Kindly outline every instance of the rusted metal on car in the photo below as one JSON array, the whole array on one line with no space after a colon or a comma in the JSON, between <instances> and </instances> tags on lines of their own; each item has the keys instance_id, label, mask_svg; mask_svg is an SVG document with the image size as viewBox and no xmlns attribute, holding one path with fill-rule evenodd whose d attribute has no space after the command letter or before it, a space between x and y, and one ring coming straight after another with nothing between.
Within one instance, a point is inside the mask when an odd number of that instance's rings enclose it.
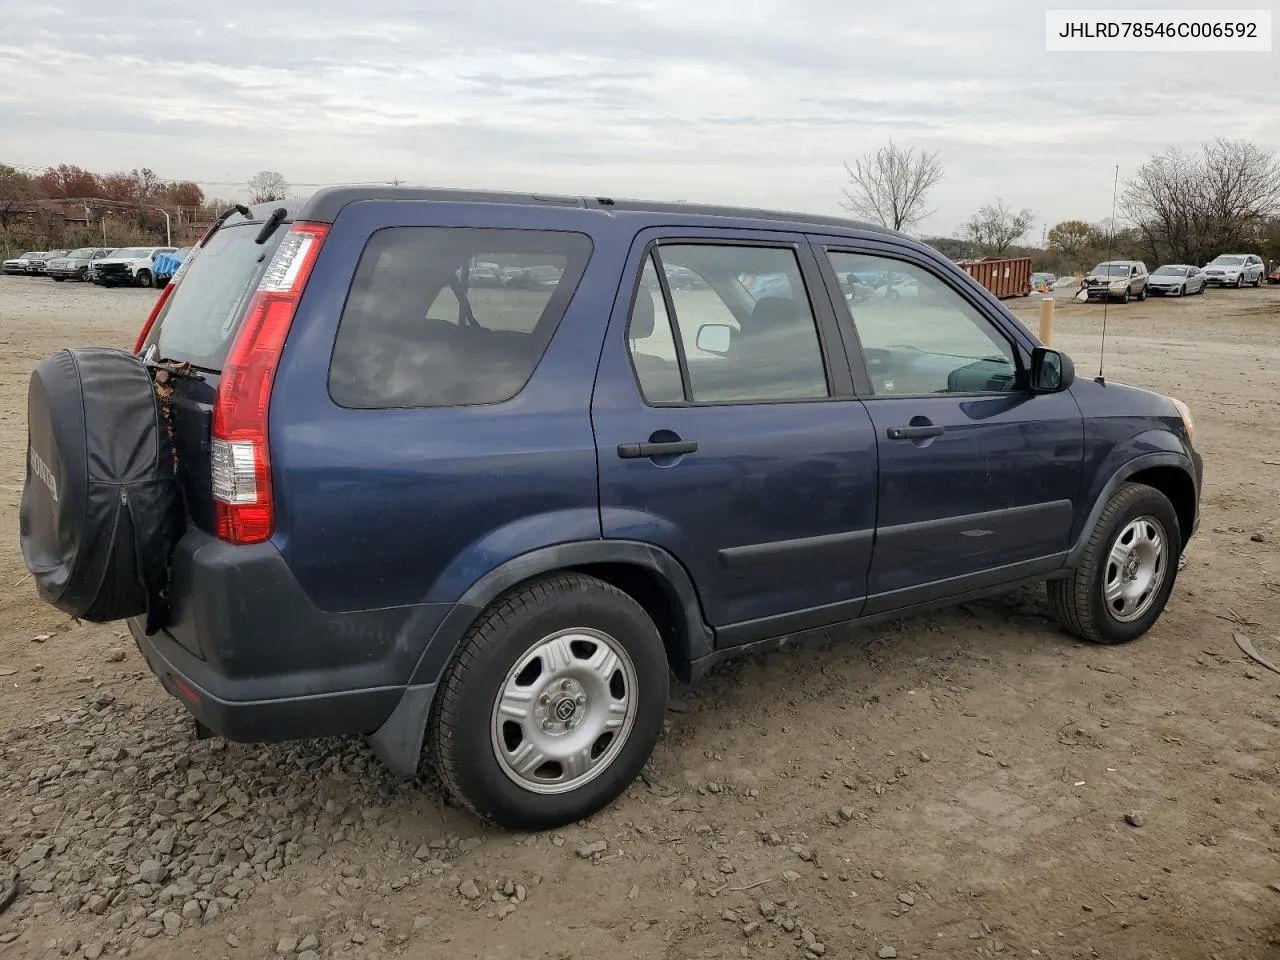
<instances>
[{"instance_id":1,"label":"rusted metal on car","mask_svg":"<svg viewBox=\"0 0 1280 960\"><path fill-rule=\"evenodd\" d=\"M1030 258L1011 258L1007 259L959 260L957 264L998 298L1003 299L1029 295L1031 288L1032 262Z\"/></svg>"}]
</instances>

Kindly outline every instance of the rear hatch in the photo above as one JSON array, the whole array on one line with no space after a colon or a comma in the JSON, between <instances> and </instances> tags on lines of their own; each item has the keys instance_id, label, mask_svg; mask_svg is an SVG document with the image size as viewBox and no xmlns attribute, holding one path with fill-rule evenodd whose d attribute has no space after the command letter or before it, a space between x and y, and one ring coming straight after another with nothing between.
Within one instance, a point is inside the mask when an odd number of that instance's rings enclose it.
<instances>
[{"instance_id":1,"label":"rear hatch","mask_svg":"<svg viewBox=\"0 0 1280 960\"><path fill-rule=\"evenodd\" d=\"M211 433L213 408L223 367L249 303L274 252L287 232L290 219L280 220L262 244L256 242L264 226L263 218L247 219L237 212L189 254L142 345L142 352L152 360L187 369L190 374L174 377L171 410L174 442L190 521L205 532L216 533L211 466Z\"/></svg>"}]
</instances>

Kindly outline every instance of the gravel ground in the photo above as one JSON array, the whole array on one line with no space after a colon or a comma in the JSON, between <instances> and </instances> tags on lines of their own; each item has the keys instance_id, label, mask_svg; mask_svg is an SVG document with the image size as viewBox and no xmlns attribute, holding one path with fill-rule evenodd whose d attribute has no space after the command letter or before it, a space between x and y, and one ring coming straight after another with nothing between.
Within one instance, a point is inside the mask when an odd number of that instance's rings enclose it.
<instances>
[{"instance_id":1,"label":"gravel ground","mask_svg":"<svg viewBox=\"0 0 1280 960\"><path fill-rule=\"evenodd\" d=\"M79 625L36 601L16 544L27 376L33 364L63 344L130 344L155 294L4 277L0 285L0 473L4 495L0 579L0 906L11 867L19 872L16 900L0 913L0 957L262 958L523 957L555 960L744 957L1262 958L1280 956L1280 806L1276 799L1280 677L1241 657L1232 633L1247 634L1263 655L1280 661L1280 458L1274 413L1280 357L1280 290L1213 291L1191 300L1109 307L1107 376L1179 395L1195 410L1207 471L1203 522L1167 614L1145 640L1122 649L1084 647L1063 636L1048 618L1038 589L866 631L834 631L821 642L726 666L693 690L677 690L665 735L646 776L607 812L560 832L528 837L489 831L448 806L430 774L410 785L387 775L359 740L261 746L195 740L186 714L162 692L121 628ZM1056 339L1086 376L1096 371L1102 307L1059 304ZM1033 324L1039 301L1011 302Z\"/></svg>"}]
</instances>

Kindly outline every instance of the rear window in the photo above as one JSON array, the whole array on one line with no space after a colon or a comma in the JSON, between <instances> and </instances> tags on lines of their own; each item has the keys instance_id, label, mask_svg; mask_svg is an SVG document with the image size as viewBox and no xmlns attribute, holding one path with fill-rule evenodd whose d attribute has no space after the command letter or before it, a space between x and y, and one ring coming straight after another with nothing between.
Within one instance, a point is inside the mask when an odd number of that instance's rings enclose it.
<instances>
[{"instance_id":1,"label":"rear window","mask_svg":"<svg viewBox=\"0 0 1280 960\"><path fill-rule=\"evenodd\" d=\"M502 402L515 397L529 380L561 320L586 267L592 247L589 237L576 233L502 229L402 227L375 232L361 256L339 326L329 373L330 396L340 406L360 409L453 406Z\"/></svg>"},{"instance_id":2,"label":"rear window","mask_svg":"<svg viewBox=\"0 0 1280 960\"><path fill-rule=\"evenodd\" d=\"M156 343L159 358L190 363L205 370L221 371L233 338L266 264L288 230L287 224L280 224L263 245L253 243L262 226L260 222L222 226L203 248L194 251L184 275L158 316L151 341Z\"/></svg>"}]
</instances>

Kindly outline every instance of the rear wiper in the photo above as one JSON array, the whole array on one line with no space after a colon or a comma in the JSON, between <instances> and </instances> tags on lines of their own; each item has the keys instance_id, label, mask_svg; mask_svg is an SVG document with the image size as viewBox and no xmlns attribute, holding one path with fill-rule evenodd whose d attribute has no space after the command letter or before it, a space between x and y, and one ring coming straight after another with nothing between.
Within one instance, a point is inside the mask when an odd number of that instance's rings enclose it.
<instances>
[{"instance_id":1,"label":"rear wiper","mask_svg":"<svg viewBox=\"0 0 1280 960\"><path fill-rule=\"evenodd\" d=\"M221 226L235 213L239 213L247 219L251 219L253 213L247 206L238 203L217 216L208 230L199 242L198 248L204 247Z\"/></svg>"},{"instance_id":2,"label":"rear wiper","mask_svg":"<svg viewBox=\"0 0 1280 960\"><path fill-rule=\"evenodd\" d=\"M255 244L262 245L272 235L280 223L285 219L288 214L287 208L281 207L277 207L270 215L259 232L255 240Z\"/></svg>"}]
</instances>

